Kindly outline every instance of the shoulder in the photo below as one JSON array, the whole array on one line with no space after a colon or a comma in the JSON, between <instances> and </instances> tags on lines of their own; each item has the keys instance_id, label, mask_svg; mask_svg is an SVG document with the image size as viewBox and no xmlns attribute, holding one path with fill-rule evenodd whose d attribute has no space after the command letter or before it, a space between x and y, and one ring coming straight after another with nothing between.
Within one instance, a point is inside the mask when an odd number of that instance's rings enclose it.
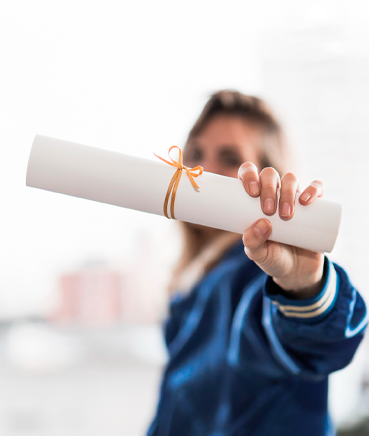
<instances>
[{"instance_id":1,"label":"shoulder","mask_svg":"<svg viewBox=\"0 0 369 436\"><path fill-rule=\"evenodd\" d=\"M233 300L238 300L238 296L247 290L256 281L261 283L260 279L268 276L252 261L247 256L244 251L244 246L241 240L231 246L223 255L217 264L209 271L202 275L199 281L187 292L183 293L180 291L173 293L170 302L170 312L171 316L178 316L188 312L198 300L209 299L214 299L218 297L220 293L226 292L234 295ZM260 290L262 293L262 285L260 285Z\"/></svg>"},{"instance_id":2,"label":"shoulder","mask_svg":"<svg viewBox=\"0 0 369 436\"><path fill-rule=\"evenodd\" d=\"M219 318L221 313L226 319L231 319L243 295L252 291L253 301L258 300L262 297L263 279L266 275L256 264L247 257L244 251L242 240L234 244L226 251L218 263L211 270L204 274L201 278L189 291L185 293L178 291L173 293L170 300L169 313L165 326L167 346L176 337L178 333L184 326L189 316L195 317L200 317L204 312L206 307L209 309L207 313ZM254 287L258 287L257 292L253 291Z\"/></svg>"}]
</instances>

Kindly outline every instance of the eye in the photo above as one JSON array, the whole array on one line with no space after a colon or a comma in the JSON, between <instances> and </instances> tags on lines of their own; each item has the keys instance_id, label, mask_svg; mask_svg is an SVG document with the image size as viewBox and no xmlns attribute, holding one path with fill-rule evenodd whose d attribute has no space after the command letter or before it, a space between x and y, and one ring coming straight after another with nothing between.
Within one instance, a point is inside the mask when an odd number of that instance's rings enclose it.
<instances>
[{"instance_id":1,"label":"eye","mask_svg":"<svg viewBox=\"0 0 369 436\"><path fill-rule=\"evenodd\" d=\"M223 157L224 164L225 163L228 165L233 167L236 166L238 167L243 163L241 158L238 155L234 154L228 154Z\"/></svg>"},{"instance_id":2,"label":"eye","mask_svg":"<svg viewBox=\"0 0 369 436\"><path fill-rule=\"evenodd\" d=\"M188 161L195 162L193 161L198 161L202 160L203 156L203 154L201 150L196 148L193 148L189 150L188 151L185 155L185 159Z\"/></svg>"}]
</instances>

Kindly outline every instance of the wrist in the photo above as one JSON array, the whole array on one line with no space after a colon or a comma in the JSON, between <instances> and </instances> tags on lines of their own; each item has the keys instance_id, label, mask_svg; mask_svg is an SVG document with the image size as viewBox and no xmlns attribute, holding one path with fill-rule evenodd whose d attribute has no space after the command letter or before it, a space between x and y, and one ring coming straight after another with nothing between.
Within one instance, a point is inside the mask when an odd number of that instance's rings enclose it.
<instances>
[{"instance_id":1,"label":"wrist","mask_svg":"<svg viewBox=\"0 0 369 436\"><path fill-rule=\"evenodd\" d=\"M284 317L308 323L312 322L316 322L327 315L333 308L338 294L339 284L339 279L334 266L325 256L324 263L323 283L319 293L309 298L299 298L299 294L295 297L296 293L285 291L274 282L271 275L267 278L263 292L266 297L268 297L277 308L279 313Z\"/></svg>"},{"instance_id":2,"label":"wrist","mask_svg":"<svg viewBox=\"0 0 369 436\"><path fill-rule=\"evenodd\" d=\"M286 297L298 300L301 299L306 299L314 297L319 294L325 282L324 271L324 256L321 264L318 269L308 274L302 275L296 274L292 276L278 277L272 277L273 281L280 287L282 292Z\"/></svg>"}]
</instances>

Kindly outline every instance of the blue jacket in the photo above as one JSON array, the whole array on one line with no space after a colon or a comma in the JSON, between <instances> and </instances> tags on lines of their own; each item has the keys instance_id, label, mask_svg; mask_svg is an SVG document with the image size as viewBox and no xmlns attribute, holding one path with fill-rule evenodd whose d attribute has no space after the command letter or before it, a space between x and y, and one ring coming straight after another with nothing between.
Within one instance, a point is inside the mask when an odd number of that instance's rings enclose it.
<instances>
[{"instance_id":1,"label":"blue jacket","mask_svg":"<svg viewBox=\"0 0 369 436\"><path fill-rule=\"evenodd\" d=\"M165 331L169 360L163 377L157 414L148 432L150 436L324 436L335 434L327 409L328 374L344 367L350 362L362 338L368 318L364 301L351 284L344 270L325 258L325 286L316 297L305 300L295 300L282 295L278 286L245 255L242 240L229 249L218 264L195 285L189 294L172 299Z\"/></svg>"}]
</instances>

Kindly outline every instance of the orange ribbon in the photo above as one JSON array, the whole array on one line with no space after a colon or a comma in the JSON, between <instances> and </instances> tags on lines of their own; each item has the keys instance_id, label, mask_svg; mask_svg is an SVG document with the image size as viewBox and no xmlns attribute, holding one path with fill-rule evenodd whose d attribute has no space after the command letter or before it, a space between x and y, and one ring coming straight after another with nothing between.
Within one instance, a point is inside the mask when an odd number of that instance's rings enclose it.
<instances>
[{"instance_id":1,"label":"orange ribbon","mask_svg":"<svg viewBox=\"0 0 369 436\"><path fill-rule=\"evenodd\" d=\"M189 168L183 165L182 153L181 149L177 146L173 146L169 148L168 155L172 162L170 162L155 154L154 155L163 161L172 166L178 168L172 178L168 188L164 203L164 215L169 219L176 219L174 215L174 206L176 194L180 179L182 174L182 170L185 170L192 184L195 189L199 189L199 186L195 183L194 177L197 177L203 173L203 167L199 166L193 168ZM179 152L179 162L177 162L170 157L170 151L174 148L178 148ZM167 209L170 193L172 192L170 209L171 217L169 217L167 213ZM194 173L199 170L199 173Z\"/></svg>"}]
</instances>

